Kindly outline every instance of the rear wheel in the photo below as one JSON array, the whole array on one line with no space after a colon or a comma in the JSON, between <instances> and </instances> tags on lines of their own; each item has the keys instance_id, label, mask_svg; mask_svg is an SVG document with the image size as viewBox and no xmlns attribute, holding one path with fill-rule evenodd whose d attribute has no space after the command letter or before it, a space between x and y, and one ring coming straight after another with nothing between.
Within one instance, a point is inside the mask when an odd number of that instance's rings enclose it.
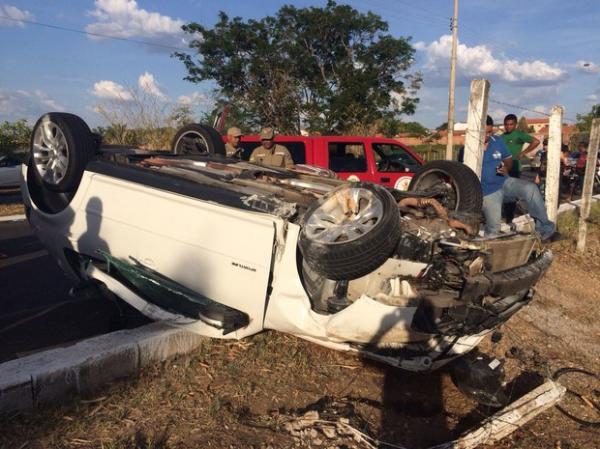
<instances>
[{"instance_id":1,"label":"rear wheel","mask_svg":"<svg viewBox=\"0 0 600 449\"><path fill-rule=\"evenodd\" d=\"M438 197L441 203L450 211L480 213L482 205L482 194L480 182L476 174L467 166L459 162L438 160L426 163L417 170L410 183L408 190L430 192L431 196Z\"/></svg>"},{"instance_id":2,"label":"rear wheel","mask_svg":"<svg viewBox=\"0 0 600 449\"><path fill-rule=\"evenodd\" d=\"M174 154L201 154L205 153L226 155L225 148L221 135L213 128L209 126L200 124L190 124L179 129L172 141L171 149Z\"/></svg>"},{"instance_id":3,"label":"rear wheel","mask_svg":"<svg viewBox=\"0 0 600 449\"><path fill-rule=\"evenodd\" d=\"M354 184L349 186L345 185L331 192L306 212L299 242L300 250L306 263L316 272L328 279L337 280L349 280L358 278L370 273L384 263L392 252L400 235L399 210L392 195L383 187L370 184Z\"/></svg>"}]
</instances>

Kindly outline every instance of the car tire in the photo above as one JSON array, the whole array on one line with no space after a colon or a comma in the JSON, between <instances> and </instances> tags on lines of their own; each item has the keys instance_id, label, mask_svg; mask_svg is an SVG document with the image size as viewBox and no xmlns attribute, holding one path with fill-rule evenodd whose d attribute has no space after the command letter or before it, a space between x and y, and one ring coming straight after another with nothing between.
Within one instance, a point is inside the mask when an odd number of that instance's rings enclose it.
<instances>
[{"instance_id":1,"label":"car tire","mask_svg":"<svg viewBox=\"0 0 600 449\"><path fill-rule=\"evenodd\" d=\"M483 196L480 182L476 174L467 166L461 163L453 161L437 160L426 163L417 169L409 185L408 191L427 190L440 183L444 183L449 184L455 197L441 203L447 208L449 213L455 212L460 213L470 213L480 215L481 213Z\"/></svg>"},{"instance_id":2,"label":"car tire","mask_svg":"<svg viewBox=\"0 0 600 449\"><path fill-rule=\"evenodd\" d=\"M189 124L179 129L173 139L171 146L171 151L175 154L189 154L189 155L206 153L224 155L226 154L225 147L221 135L213 128L209 126L200 124Z\"/></svg>"},{"instance_id":3,"label":"car tire","mask_svg":"<svg viewBox=\"0 0 600 449\"><path fill-rule=\"evenodd\" d=\"M363 183L342 186L327 194L306 212L302 221L302 228L299 238L299 247L304 260L314 271L331 280L349 280L358 278L370 273L385 262L393 251L400 235L400 216L398 207L392 195L382 186ZM347 210L353 203L358 205L349 216ZM342 213L346 202L346 213Z\"/></svg>"},{"instance_id":4,"label":"car tire","mask_svg":"<svg viewBox=\"0 0 600 449\"><path fill-rule=\"evenodd\" d=\"M95 154L97 145L87 124L79 117L73 114L53 112L44 115L38 120L32 130L32 135L30 143L30 160L32 164L34 176L38 177L45 188L53 192L68 193L76 190L86 165Z\"/></svg>"}]
</instances>

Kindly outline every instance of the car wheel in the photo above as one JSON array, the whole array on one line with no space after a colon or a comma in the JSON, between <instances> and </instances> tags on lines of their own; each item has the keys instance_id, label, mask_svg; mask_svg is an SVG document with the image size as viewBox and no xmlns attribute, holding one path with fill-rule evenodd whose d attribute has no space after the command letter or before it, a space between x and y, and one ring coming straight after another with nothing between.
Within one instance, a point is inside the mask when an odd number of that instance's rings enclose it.
<instances>
[{"instance_id":1,"label":"car wheel","mask_svg":"<svg viewBox=\"0 0 600 449\"><path fill-rule=\"evenodd\" d=\"M441 203L451 212L470 212L480 214L482 206L482 192L480 182L476 174L467 166L461 163L453 161L437 160L426 163L417 169L409 185L408 191L418 191L431 192L433 196L439 197Z\"/></svg>"},{"instance_id":2,"label":"car wheel","mask_svg":"<svg viewBox=\"0 0 600 449\"><path fill-rule=\"evenodd\" d=\"M205 153L226 155L225 148L221 135L213 128L209 126L200 124L189 124L178 130L172 141L171 149L174 154L200 154Z\"/></svg>"},{"instance_id":3,"label":"car wheel","mask_svg":"<svg viewBox=\"0 0 600 449\"><path fill-rule=\"evenodd\" d=\"M39 119L33 128L30 147L31 155L31 162L34 169L34 175L39 177L44 187L55 192L67 193L76 190L86 165L96 152L96 146L91 131L85 122L79 117L73 114L53 112L46 114Z\"/></svg>"},{"instance_id":4,"label":"car wheel","mask_svg":"<svg viewBox=\"0 0 600 449\"><path fill-rule=\"evenodd\" d=\"M306 263L315 271L328 279L337 280L349 280L358 278L370 273L384 263L393 251L400 234L400 214L394 198L384 187L370 184L357 183L343 186L327 194L316 204L307 211L303 219L302 230L299 239L299 247Z\"/></svg>"}]
</instances>

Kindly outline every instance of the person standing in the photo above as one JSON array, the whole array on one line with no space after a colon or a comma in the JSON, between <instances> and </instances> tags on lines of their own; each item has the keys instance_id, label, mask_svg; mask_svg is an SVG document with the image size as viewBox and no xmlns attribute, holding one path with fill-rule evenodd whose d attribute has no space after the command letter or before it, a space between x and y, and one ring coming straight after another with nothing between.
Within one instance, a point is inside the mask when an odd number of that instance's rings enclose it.
<instances>
[{"instance_id":1,"label":"person standing","mask_svg":"<svg viewBox=\"0 0 600 449\"><path fill-rule=\"evenodd\" d=\"M240 141L242 134L241 130L237 127L230 127L227 131L227 141L225 145L226 155L228 157L234 158L241 159L241 155L244 149L240 147Z\"/></svg>"},{"instance_id":2,"label":"person standing","mask_svg":"<svg viewBox=\"0 0 600 449\"><path fill-rule=\"evenodd\" d=\"M275 134L273 128L269 127L264 127L260 133L260 137L262 145L254 149L250 157L249 161L263 165L267 165L275 167L286 168L293 168L294 162L288 149L282 145L273 143Z\"/></svg>"},{"instance_id":3,"label":"person standing","mask_svg":"<svg viewBox=\"0 0 600 449\"><path fill-rule=\"evenodd\" d=\"M508 114L504 119L504 132L501 136L507 148L512 156L513 164L509 175L513 177L519 178L521 173L521 163L520 161L537 148L540 143L539 140L529 134L516 129L517 125L517 117L513 114ZM525 143L529 144L524 150L523 147Z\"/></svg>"}]
</instances>

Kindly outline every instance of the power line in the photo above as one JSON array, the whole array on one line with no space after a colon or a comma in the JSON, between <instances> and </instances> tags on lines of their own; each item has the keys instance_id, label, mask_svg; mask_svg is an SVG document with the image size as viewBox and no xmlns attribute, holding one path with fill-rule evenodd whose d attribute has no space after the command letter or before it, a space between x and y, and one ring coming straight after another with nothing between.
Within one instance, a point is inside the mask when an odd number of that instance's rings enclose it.
<instances>
[{"instance_id":1,"label":"power line","mask_svg":"<svg viewBox=\"0 0 600 449\"><path fill-rule=\"evenodd\" d=\"M166 49L178 51L184 51L189 49L144 41L99 33L90 32L78 29L69 28L45 23L22 19L18 19L0 14L0 19L10 20L15 22L24 23L62 31L72 32L85 35L109 39L117 40L151 46Z\"/></svg>"},{"instance_id":2,"label":"power line","mask_svg":"<svg viewBox=\"0 0 600 449\"><path fill-rule=\"evenodd\" d=\"M507 106L513 108L531 112L549 117L551 117L551 114L550 114L536 110L530 109L523 106L511 104L491 99L489 99L489 102L491 102L505 106ZM562 119L566 121L577 122L577 120L571 118L565 117Z\"/></svg>"}]
</instances>

